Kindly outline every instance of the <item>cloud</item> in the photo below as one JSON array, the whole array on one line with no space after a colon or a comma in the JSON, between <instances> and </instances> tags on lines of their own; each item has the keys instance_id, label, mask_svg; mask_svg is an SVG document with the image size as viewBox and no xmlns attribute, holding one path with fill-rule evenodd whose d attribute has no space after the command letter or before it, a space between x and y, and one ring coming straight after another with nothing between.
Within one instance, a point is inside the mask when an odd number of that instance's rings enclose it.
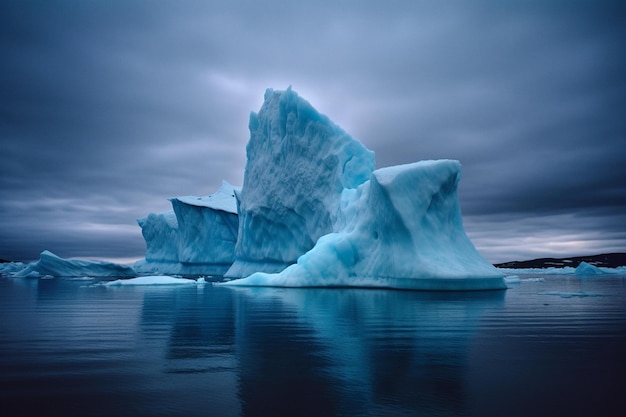
<instances>
[{"instance_id":1,"label":"cloud","mask_svg":"<svg viewBox=\"0 0 626 417\"><path fill-rule=\"evenodd\" d=\"M545 242L579 242L572 219L582 216L588 236L580 250L601 251L623 247L626 239L614 231L625 224L626 188L625 156L626 60L623 44L625 11L620 1L545 2L532 0L507 2L481 0L476 2L399 1L377 2L198 1L22 2L9 0L0 4L0 91L0 214L0 257L31 259L44 249L56 249L64 255L142 256L141 230L134 223L136 217L169 208L168 197L189 194L208 194L218 189L222 179L242 184L249 112L259 110L266 87L281 89L290 86L376 153L378 167L437 158L459 159L464 166L459 198L476 245L499 259L534 254L534 248L561 253L561 249L519 239L525 233L540 233Z\"/></svg>"}]
</instances>

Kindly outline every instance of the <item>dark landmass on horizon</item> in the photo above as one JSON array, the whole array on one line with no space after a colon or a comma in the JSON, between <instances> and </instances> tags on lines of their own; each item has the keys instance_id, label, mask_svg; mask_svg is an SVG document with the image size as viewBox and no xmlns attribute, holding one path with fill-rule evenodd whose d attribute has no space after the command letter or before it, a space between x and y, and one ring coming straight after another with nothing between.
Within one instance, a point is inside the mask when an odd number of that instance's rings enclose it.
<instances>
[{"instance_id":1,"label":"dark landmass on horizon","mask_svg":"<svg viewBox=\"0 0 626 417\"><path fill-rule=\"evenodd\" d=\"M515 268L519 269L526 268L536 268L565 267L570 266L575 268L583 261L595 266L600 267L615 268L621 266L626 266L626 253L609 253L607 254L591 255L585 256L562 258L541 258L523 261L516 261L494 264L497 268Z\"/></svg>"}]
</instances>

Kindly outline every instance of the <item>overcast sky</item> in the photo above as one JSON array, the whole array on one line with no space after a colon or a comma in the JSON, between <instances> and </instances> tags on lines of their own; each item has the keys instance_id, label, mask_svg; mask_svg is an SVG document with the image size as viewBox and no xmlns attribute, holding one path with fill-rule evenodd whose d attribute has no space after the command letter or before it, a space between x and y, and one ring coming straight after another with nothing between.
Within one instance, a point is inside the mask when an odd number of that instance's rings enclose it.
<instances>
[{"instance_id":1,"label":"overcast sky","mask_svg":"<svg viewBox=\"0 0 626 417\"><path fill-rule=\"evenodd\" d=\"M626 251L626 2L601 0L353 1L234 0L222 1L26 1L0 0L0 259L35 260L45 248L60 256L118 260L142 257L146 249L136 218L170 209L168 198L181 195L206 195L217 191L223 178L235 185L242 184L249 113L260 109L265 88L292 88L376 154L377 167L441 158L459 159L464 167L459 192L466 231L482 255L491 262Z\"/></svg>"}]
</instances>

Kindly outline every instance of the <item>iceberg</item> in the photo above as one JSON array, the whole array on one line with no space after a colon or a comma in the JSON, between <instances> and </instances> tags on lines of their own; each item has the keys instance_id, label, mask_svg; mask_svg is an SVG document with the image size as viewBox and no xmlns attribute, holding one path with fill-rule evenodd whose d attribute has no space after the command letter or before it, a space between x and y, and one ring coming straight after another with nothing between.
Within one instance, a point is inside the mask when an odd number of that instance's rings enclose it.
<instances>
[{"instance_id":1,"label":"iceberg","mask_svg":"<svg viewBox=\"0 0 626 417\"><path fill-rule=\"evenodd\" d=\"M376 287L424 290L481 290L506 289L504 274L482 258L464 232L457 193L461 167L457 160L427 161L375 170L374 153L346 133L289 88L285 91L266 90L264 103L258 114L251 113L249 126L250 132L243 186L239 194L239 227L234 263L225 276L233 279L222 284L234 286L282 286L295 287L340 286Z\"/></svg>"},{"instance_id":2,"label":"iceberg","mask_svg":"<svg viewBox=\"0 0 626 417\"><path fill-rule=\"evenodd\" d=\"M41 253L38 261L27 264L23 269L12 273L12 277L38 277L42 276L65 277L81 277L85 276L98 277L118 277L137 276L136 272L133 267L105 261L76 260L70 259L64 259L46 250Z\"/></svg>"},{"instance_id":3,"label":"iceberg","mask_svg":"<svg viewBox=\"0 0 626 417\"><path fill-rule=\"evenodd\" d=\"M27 266L22 262L0 262L0 276L11 276L20 271L24 269Z\"/></svg>"},{"instance_id":4,"label":"iceberg","mask_svg":"<svg viewBox=\"0 0 626 417\"><path fill-rule=\"evenodd\" d=\"M312 249L319 238L333 231L339 216L343 189L354 189L368 180L375 166L373 153L335 124L327 117L317 112L310 103L289 88L285 91L266 90L262 107L258 113L251 113L249 122L250 138L246 148L247 160L242 188L239 194L239 226L234 263L224 276L237 278L247 276L255 272L278 272L297 261L300 256Z\"/></svg>"},{"instance_id":5,"label":"iceberg","mask_svg":"<svg viewBox=\"0 0 626 417\"><path fill-rule=\"evenodd\" d=\"M356 189L344 189L341 196L342 209L337 218L334 231L321 237L310 251L299 257L297 262L279 273L255 273L246 278L225 282L224 285L305 287L328 286L378 287L420 290L483 290L506 289L504 275L480 256L464 231L457 192L461 169L460 162L451 160L421 161L416 163L379 169L373 172L369 180Z\"/></svg>"},{"instance_id":6,"label":"iceberg","mask_svg":"<svg viewBox=\"0 0 626 417\"><path fill-rule=\"evenodd\" d=\"M145 259L138 261L135 265L136 270L143 273L152 273L190 275L223 275L233 263L238 229L238 221L236 195L236 188L224 180L219 190L213 194L205 197L185 196L170 199L173 210L157 214L152 213L138 220L147 247Z\"/></svg>"},{"instance_id":7,"label":"iceberg","mask_svg":"<svg viewBox=\"0 0 626 417\"><path fill-rule=\"evenodd\" d=\"M454 160L422 161L411 164L375 169L374 153L314 108L289 87L286 91L266 90L263 104L258 113L251 112L249 123L250 138L246 148L247 159L242 188L236 188L224 181L219 191L208 197L179 197L171 199L173 210L137 220L147 244L146 258L134 264L137 271L157 275L223 275L230 280L221 284L233 286L278 286L299 287L336 286L377 287L422 290L490 290L507 288L502 272L482 258L464 231L457 190L461 175L461 164Z\"/></svg>"},{"instance_id":8,"label":"iceberg","mask_svg":"<svg viewBox=\"0 0 626 417\"><path fill-rule=\"evenodd\" d=\"M596 266L586 262L582 261L575 269L575 274L579 276L604 275L606 272Z\"/></svg>"}]
</instances>

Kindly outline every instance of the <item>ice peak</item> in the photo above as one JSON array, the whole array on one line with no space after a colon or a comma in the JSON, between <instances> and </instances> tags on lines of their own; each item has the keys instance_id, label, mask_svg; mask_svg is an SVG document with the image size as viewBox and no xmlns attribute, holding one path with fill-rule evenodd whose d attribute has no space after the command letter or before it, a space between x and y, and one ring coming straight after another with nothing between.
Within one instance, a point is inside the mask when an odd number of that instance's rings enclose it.
<instances>
[{"instance_id":1,"label":"ice peak","mask_svg":"<svg viewBox=\"0 0 626 417\"><path fill-rule=\"evenodd\" d=\"M331 231L339 210L342 191L346 188L355 188L368 180L375 166L374 153L366 148L290 88L283 91L266 89L265 100L258 113L250 113L250 138L246 148L247 160L244 176L244 182L240 195L240 225L236 250L237 259L228 276L244 276L256 270L281 270L311 248L319 237Z\"/></svg>"}]
</instances>

